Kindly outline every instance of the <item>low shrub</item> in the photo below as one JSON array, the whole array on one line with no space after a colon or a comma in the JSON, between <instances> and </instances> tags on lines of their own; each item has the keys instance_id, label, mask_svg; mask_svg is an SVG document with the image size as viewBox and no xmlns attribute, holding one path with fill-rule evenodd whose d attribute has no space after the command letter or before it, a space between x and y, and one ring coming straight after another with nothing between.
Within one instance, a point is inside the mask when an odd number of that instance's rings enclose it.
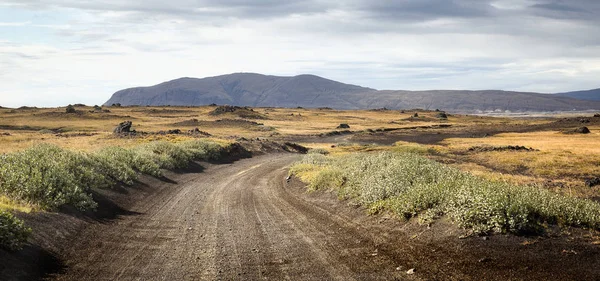
<instances>
[{"instance_id":1,"label":"low shrub","mask_svg":"<svg viewBox=\"0 0 600 281\"><path fill-rule=\"evenodd\" d=\"M12 251L21 249L26 242L31 232L31 229L24 226L23 221L15 217L11 213L1 210L0 211L0 247Z\"/></svg>"},{"instance_id":2,"label":"low shrub","mask_svg":"<svg viewBox=\"0 0 600 281\"><path fill-rule=\"evenodd\" d=\"M177 144L182 148L188 152L191 156L193 160L218 160L220 157L223 150L222 146L214 142L207 141L201 140L190 140L192 141L187 141Z\"/></svg>"},{"instance_id":3,"label":"low shrub","mask_svg":"<svg viewBox=\"0 0 600 281\"><path fill-rule=\"evenodd\" d=\"M503 182L491 181L480 178L412 153L401 153L385 152L376 154L358 153L334 157L317 154L308 154L290 170L308 184L311 190L327 188L336 189L342 197L353 198L359 203L368 207L372 211L389 210L406 219L417 217L421 223L430 223L440 216L447 216L460 226L481 234L494 232L505 233L535 233L541 231L544 223L578 226L600 229L600 204L589 200L562 196L543 189L529 186L516 186Z\"/></svg>"},{"instance_id":4,"label":"low shrub","mask_svg":"<svg viewBox=\"0 0 600 281\"><path fill-rule=\"evenodd\" d=\"M192 153L178 145L169 142L163 141L159 141L155 142L151 142L147 144L141 146L136 149L136 152L144 155L148 155L160 168L167 169L179 169L187 167L189 163L193 158Z\"/></svg>"},{"instance_id":5,"label":"low shrub","mask_svg":"<svg viewBox=\"0 0 600 281\"><path fill-rule=\"evenodd\" d=\"M63 205L71 205L81 210L94 209L97 204L93 200L89 190L93 188L111 188L118 182L130 185L138 178L138 172L155 176L162 176L161 169L175 169L186 168L192 160L215 160L219 158L223 149L218 143L201 140L195 140L175 144L167 142L153 142L130 149L118 147L105 147L94 153L73 152L50 144L40 144L26 150L5 155L0 155L0 193L15 200L39 206L41 209L54 210Z\"/></svg>"},{"instance_id":6,"label":"low shrub","mask_svg":"<svg viewBox=\"0 0 600 281\"><path fill-rule=\"evenodd\" d=\"M106 177L95 170L95 163L82 153L71 152L50 144L41 144L20 152L0 156L0 192L11 198L38 205L44 209L55 209L62 205L68 204L83 210L97 207L89 192L90 187L103 187L110 186L110 182Z\"/></svg>"}]
</instances>

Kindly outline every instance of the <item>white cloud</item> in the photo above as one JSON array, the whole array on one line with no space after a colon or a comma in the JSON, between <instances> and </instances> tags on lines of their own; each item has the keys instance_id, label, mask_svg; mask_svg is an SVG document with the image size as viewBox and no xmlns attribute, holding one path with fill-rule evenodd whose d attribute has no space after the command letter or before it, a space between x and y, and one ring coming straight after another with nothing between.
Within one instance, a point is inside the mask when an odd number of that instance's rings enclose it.
<instances>
[{"instance_id":1,"label":"white cloud","mask_svg":"<svg viewBox=\"0 0 600 281\"><path fill-rule=\"evenodd\" d=\"M22 0L5 7L30 16L26 20L0 22L0 29L9 33L0 43L0 106L36 105L53 106L77 102L101 104L114 92L125 87L155 84L180 77L203 77L235 72L255 72L279 75L310 73L345 82L381 89L495 89L555 92L600 87L596 77L600 77L600 37L600 24L589 18L571 19L556 16L557 7L551 6L553 13L549 17L539 13L548 6L530 8L542 2L507 0L480 4L466 12L457 10L470 0L455 1L458 5L448 5L429 11L426 5L401 5L412 1L389 1L375 8L362 0L346 2L328 1L277 1L278 5L268 8L275 1L265 1L252 5L242 1L200 1L156 1L137 5L120 1ZM42 10L46 20L38 20ZM426 0L433 3L441 0Z\"/></svg>"}]
</instances>

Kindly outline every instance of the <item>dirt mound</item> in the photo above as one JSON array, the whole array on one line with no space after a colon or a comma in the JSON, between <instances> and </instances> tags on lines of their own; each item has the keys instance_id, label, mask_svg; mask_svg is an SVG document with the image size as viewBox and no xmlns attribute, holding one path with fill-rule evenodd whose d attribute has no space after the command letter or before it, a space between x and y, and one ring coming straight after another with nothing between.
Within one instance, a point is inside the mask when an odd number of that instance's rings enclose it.
<instances>
[{"instance_id":1,"label":"dirt mound","mask_svg":"<svg viewBox=\"0 0 600 281\"><path fill-rule=\"evenodd\" d=\"M199 121L198 119L192 118L194 119L191 119L174 123L173 123L170 125L177 126L197 126L202 122L207 122L205 121Z\"/></svg>"},{"instance_id":2,"label":"dirt mound","mask_svg":"<svg viewBox=\"0 0 600 281\"><path fill-rule=\"evenodd\" d=\"M532 151L540 151L538 150L530 147L520 146L506 145L508 146L474 146L469 148L468 151L471 152L480 152L499 151L527 151L525 152Z\"/></svg>"},{"instance_id":3,"label":"dirt mound","mask_svg":"<svg viewBox=\"0 0 600 281\"><path fill-rule=\"evenodd\" d=\"M208 114L215 116L226 114L232 114L238 116L242 118L255 119L269 119L264 115L254 111L252 108L235 106L223 105L225 106L218 106Z\"/></svg>"},{"instance_id":4,"label":"dirt mound","mask_svg":"<svg viewBox=\"0 0 600 281\"><path fill-rule=\"evenodd\" d=\"M194 135L207 136L207 137L211 136L211 134L207 132L199 130L199 128L195 127L197 128L192 129L187 131L188 134Z\"/></svg>"},{"instance_id":5,"label":"dirt mound","mask_svg":"<svg viewBox=\"0 0 600 281\"><path fill-rule=\"evenodd\" d=\"M254 155L261 155L267 153L274 153L287 152L300 153L304 154L308 152L308 148L293 142L287 142L283 143L261 138L250 139L244 138L238 138L236 141L243 147Z\"/></svg>"},{"instance_id":6,"label":"dirt mound","mask_svg":"<svg viewBox=\"0 0 600 281\"><path fill-rule=\"evenodd\" d=\"M342 135L352 134L353 132L349 130L344 130L342 131L333 131L325 133L318 134L318 136L323 137L337 136Z\"/></svg>"},{"instance_id":7,"label":"dirt mound","mask_svg":"<svg viewBox=\"0 0 600 281\"><path fill-rule=\"evenodd\" d=\"M174 109L160 108L162 109L150 108L146 108L142 109L132 110L135 112L140 112L148 114L156 115L157 114L176 114L193 113L193 111L188 110Z\"/></svg>"}]
</instances>

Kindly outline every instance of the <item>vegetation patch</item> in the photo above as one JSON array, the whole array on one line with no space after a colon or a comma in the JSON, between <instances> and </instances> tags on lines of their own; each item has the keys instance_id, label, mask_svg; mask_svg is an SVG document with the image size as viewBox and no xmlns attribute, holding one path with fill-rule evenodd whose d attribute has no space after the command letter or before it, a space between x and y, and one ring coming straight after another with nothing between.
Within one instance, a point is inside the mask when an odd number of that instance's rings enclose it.
<instances>
[{"instance_id":1,"label":"vegetation patch","mask_svg":"<svg viewBox=\"0 0 600 281\"><path fill-rule=\"evenodd\" d=\"M254 111L252 108L235 106L223 105L225 106L219 106L209 113L215 116L226 114L232 114L242 118L253 119L269 119L264 115Z\"/></svg>"},{"instance_id":2,"label":"vegetation patch","mask_svg":"<svg viewBox=\"0 0 600 281\"><path fill-rule=\"evenodd\" d=\"M107 147L92 153L77 152L66 150L54 145L46 144L41 144L22 151L0 156L0 193L10 199L15 201L33 205L46 210L55 210L64 205L71 205L81 210L94 209L97 205L90 193L91 189L113 188L119 182L130 186L136 180L139 173L161 176L161 169L177 169L186 168L192 160L212 160L221 156L222 146L213 142L202 140L193 140L178 143L173 143L161 141L153 142L129 149L118 147Z\"/></svg>"},{"instance_id":3,"label":"vegetation patch","mask_svg":"<svg viewBox=\"0 0 600 281\"><path fill-rule=\"evenodd\" d=\"M0 248L6 249L12 251L21 249L26 242L31 232L30 228L25 227L23 221L17 218L13 215L6 211L0 210Z\"/></svg>"},{"instance_id":4,"label":"vegetation patch","mask_svg":"<svg viewBox=\"0 0 600 281\"><path fill-rule=\"evenodd\" d=\"M502 233L538 233L544 230L544 224L556 224L600 229L600 204L589 200L563 196L537 187L513 185L505 182L487 180L431 160L413 153L381 152L379 153L356 153L334 156L327 156L317 153L309 153L299 162L292 167L290 173L297 175L301 180L309 184L310 190L325 189L335 189L341 198L351 198L375 212L386 210L391 211L405 219L417 218L420 223L428 224L441 217L448 217L458 225L477 234Z\"/></svg>"}]
</instances>

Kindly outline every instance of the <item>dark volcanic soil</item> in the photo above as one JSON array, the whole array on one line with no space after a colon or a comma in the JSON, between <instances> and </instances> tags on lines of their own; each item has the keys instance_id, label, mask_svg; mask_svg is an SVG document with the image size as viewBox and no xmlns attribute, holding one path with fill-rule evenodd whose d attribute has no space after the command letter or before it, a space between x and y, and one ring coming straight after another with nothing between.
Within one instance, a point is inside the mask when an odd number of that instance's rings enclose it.
<instances>
[{"instance_id":1,"label":"dark volcanic soil","mask_svg":"<svg viewBox=\"0 0 600 281\"><path fill-rule=\"evenodd\" d=\"M298 159L298 155L277 153L241 160L232 164L211 165L181 174L172 173L164 180L146 180L135 188L113 196L118 212L105 214L102 219L79 219L64 215L66 220L79 220L81 225L77 234L62 240L53 250L60 259L51 278L57 280L377 280L597 280L600 275L600 249L584 237L585 231L578 230L569 235L550 235L534 238L505 235L459 239L463 232L443 220L429 228L412 223L404 223L384 215L367 216L364 209L355 207L327 192L305 193L304 185L296 180L286 182L287 166ZM38 241L50 242L54 234L50 232L47 237L37 237ZM9 279L6 271L1 271L0 280ZM30 280L25 273L14 280ZM54 228L69 227L72 223ZM414 274L406 273L414 267ZM53 220L59 225L66 222Z\"/></svg>"}]
</instances>

